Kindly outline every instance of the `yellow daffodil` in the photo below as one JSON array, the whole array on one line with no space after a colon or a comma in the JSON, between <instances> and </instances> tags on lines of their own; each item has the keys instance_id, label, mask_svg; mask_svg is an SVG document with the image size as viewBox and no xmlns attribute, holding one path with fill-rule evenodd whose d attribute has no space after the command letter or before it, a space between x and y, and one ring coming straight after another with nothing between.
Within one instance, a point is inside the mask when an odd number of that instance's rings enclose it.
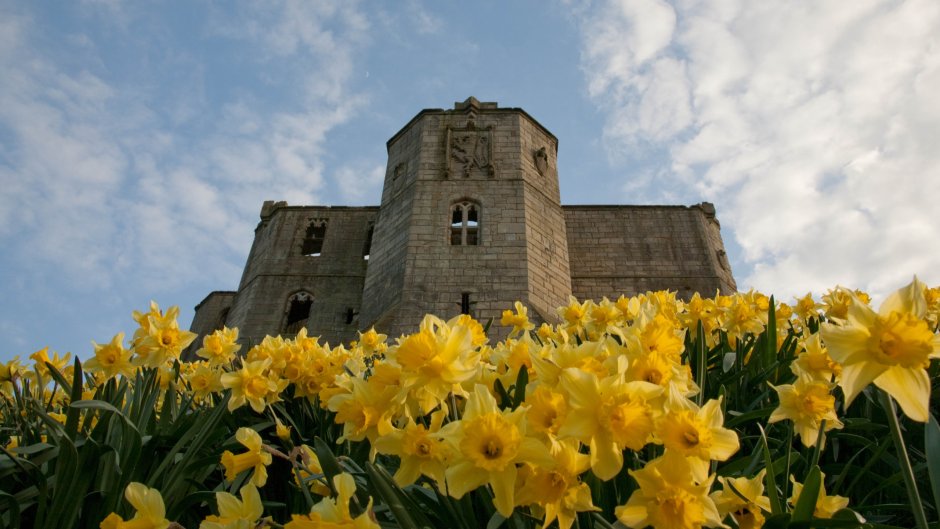
<instances>
[{"instance_id":1,"label":"yellow daffodil","mask_svg":"<svg viewBox=\"0 0 940 529\"><path fill-rule=\"evenodd\" d=\"M384 353L388 348L386 343L387 335L377 333L373 327L364 333L359 332L359 340L356 342L358 346L362 348L363 354L368 355Z\"/></svg>"},{"instance_id":2,"label":"yellow daffodil","mask_svg":"<svg viewBox=\"0 0 940 529\"><path fill-rule=\"evenodd\" d=\"M389 350L389 355L401 366L402 372L401 378L402 386L409 389L416 398L423 414L428 413L437 406L452 392L462 393L460 385L476 376L479 370L480 350L473 345L473 331L470 326L464 325L451 326L429 315L422 321L419 332L406 337L394 348Z\"/></svg>"},{"instance_id":3,"label":"yellow daffodil","mask_svg":"<svg viewBox=\"0 0 940 529\"><path fill-rule=\"evenodd\" d=\"M389 434L393 429L391 421L397 410L395 399L398 392L398 388L385 386L371 378L366 380L356 377L347 377L342 384L342 391L330 397L328 404L330 410L336 412L335 422L343 425L344 429L340 441L360 441L364 439L374 442L379 436Z\"/></svg>"},{"instance_id":4,"label":"yellow daffodil","mask_svg":"<svg viewBox=\"0 0 940 529\"><path fill-rule=\"evenodd\" d=\"M388 434L378 438L375 443L376 450L384 454L397 455L400 459L400 466L394 477L397 484L402 487L412 484L423 474L437 481L440 486L444 487L444 473L447 461L452 458L451 448L439 434L445 413L439 410L431 415L431 421L428 428L409 419L402 429L396 429Z\"/></svg>"},{"instance_id":5,"label":"yellow daffodil","mask_svg":"<svg viewBox=\"0 0 940 529\"><path fill-rule=\"evenodd\" d=\"M668 452L663 456L650 462L643 469L629 472L639 486L630 497L625 505L616 508L615 513L619 521L629 527L638 529L650 526L660 529L695 529L722 526L721 518L713 500L707 495L714 476L701 483L694 480L691 467L684 457L675 452Z\"/></svg>"},{"instance_id":6,"label":"yellow daffodil","mask_svg":"<svg viewBox=\"0 0 940 529\"><path fill-rule=\"evenodd\" d=\"M487 388L478 384L468 398L462 420L449 423L442 434L459 449L455 460L446 470L446 479L449 493L456 498L487 483L491 485L494 495L494 504L501 515L508 518L515 507L514 491L517 474L517 464L526 462L538 465L551 465L552 459L548 449L541 442L527 435L524 407L511 411L501 411Z\"/></svg>"},{"instance_id":7,"label":"yellow daffodil","mask_svg":"<svg viewBox=\"0 0 940 529\"><path fill-rule=\"evenodd\" d=\"M764 491L764 477L767 469L762 469L754 478L750 479L746 477L735 478L717 477L722 486L722 490L714 492L710 495L720 515L724 517L730 514L740 529L758 529L763 526L765 519L764 513L772 511L769 498L763 495Z\"/></svg>"},{"instance_id":8,"label":"yellow daffodil","mask_svg":"<svg viewBox=\"0 0 940 529\"><path fill-rule=\"evenodd\" d=\"M841 376L842 366L834 361L830 356L827 349L823 344L819 333L814 333L801 340L800 345L803 349L791 364L791 369L795 375L799 376L803 375L828 382L839 380Z\"/></svg>"},{"instance_id":9,"label":"yellow daffodil","mask_svg":"<svg viewBox=\"0 0 940 529\"><path fill-rule=\"evenodd\" d=\"M286 380L279 384L278 379L271 373L267 372L273 360L267 359L243 363L242 367L236 372L222 374L221 379L223 387L232 389L232 395L228 403L228 410L232 411L242 406L247 402L255 412L262 413L272 394L275 395L288 384Z\"/></svg>"},{"instance_id":10,"label":"yellow daffodil","mask_svg":"<svg viewBox=\"0 0 940 529\"><path fill-rule=\"evenodd\" d=\"M543 529L547 528L554 520L558 520L559 529L569 529L576 518L577 512L595 511L600 510L593 505L590 488L586 484L579 482L578 476L590 467L589 456L579 453L579 443L575 440L570 439L553 444L551 454L556 463L550 467L541 467L527 464L520 467L515 499L519 505L537 505L545 510Z\"/></svg>"},{"instance_id":11,"label":"yellow daffodil","mask_svg":"<svg viewBox=\"0 0 940 529\"><path fill-rule=\"evenodd\" d=\"M236 431L236 438L240 444L246 447L248 451L237 455L227 450L223 452L221 463L225 469L225 479L231 482L243 471L253 469L253 473L250 482L258 487L263 487L267 480L267 471L266 466L272 463L272 455L264 450L262 440L259 434L251 428L241 427Z\"/></svg>"},{"instance_id":12,"label":"yellow daffodil","mask_svg":"<svg viewBox=\"0 0 940 529\"><path fill-rule=\"evenodd\" d=\"M115 513L109 514L100 524L100 529L165 529L172 523L165 518L165 507L162 496L158 490L149 488L140 483L131 482L125 490L125 498L136 510L134 517L126 521L120 516Z\"/></svg>"},{"instance_id":13,"label":"yellow daffodil","mask_svg":"<svg viewBox=\"0 0 940 529\"><path fill-rule=\"evenodd\" d=\"M554 391L546 385L539 385L526 397L525 402L529 407L527 415L528 425L536 432L544 433L551 437L556 436L568 413L568 406L564 394Z\"/></svg>"},{"instance_id":14,"label":"yellow daffodil","mask_svg":"<svg viewBox=\"0 0 940 529\"><path fill-rule=\"evenodd\" d=\"M835 400L830 392L834 385L828 382L803 376L799 378L792 384L776 386L770 385L778 394L779 404L768 420L768 424L787 419L793 421L795 433L799 436L803 445L807 447L812 446L816 443L823 420L826 420L825 431L833 429L841 429L843 425L836 415L834 404Z\"/></svg>"},{"instance_id":15,"label":"yellow daffodil","mask_svg":"<svg viewBox=\"0 0 940 529\"><path fill-rule=\"evenodd\" d=\"M924 318L926 314L925 285L915 278L912 283L894 293L883 302L877 313L851 293L845 319L841 324L824 323L820 331L831 357L843 366L840 384L845 394L845 408L849 406L860 391L871 382L895 398L905 414L915 421L926 422L929 415L928 408L930 385L927 368L932 359L940 358L940 336L930 328Z\"/></svg>"},{"instance_id":16,"label":"yellow daffodil","mask_svg":"<svg viewBox=\"0 0 940 529\"><path fill-rule=\"evenodd\" d=\"M221 380L222 372L218 369L213 367L207 362L199 362L195 364L191 364L187 372L183 375L183 379L187 382L194 396L198 399L205 399L208 395L222 391L223 387Z\"/></svg>"},{"instance_id":17,"label":"yellow daffodil","mask_svg":"<svg viewBox=\"0 0 940 529\"><path fill-rule=\"evenodd\" d=\"M711 399L700 408L694 403L680 395L673 395L666 407L666 411L656 422L656 434L667 450L677 452L687 458L697 481L704 481L707 477L709 461L725 461L739 449L738 437L735 432L723 427L723 414L721 410L721 399Z\"/></svg>"},{"instance_id":18,"label":"yellow daffodil","mask_svg":"<svg viewBox=\"0 0 940 529\"><path fill-rule=\"evenodd\" d=\"M19 377L22 370L22 367L18 356L14 356L13 359L5 363L0 363L0 391L8 394L12 394L14 380Z\"/></svg>"},{"instance_id":19,"label":"yellow daffodil","mask_svg":"<svg viewBox=\"0 0 940 529\"><path fill-rule=\"evenodd\" d=\"M821 473L820 480L820 486L814 511L813 516L817 518L831 518L838 511L848 506L849 499L841 496L829 496L826 491L825 484L825 474ZM791 495L788 502L792 505L796 505L802 492L803 485L797 482L793 476L789 476L793 487Z\"/></svg>"},{"instance_id":20,"label":"yellow daffodil","mask_svg":"<svg viewBox=\"0 0 940 529\"><path fill-rule=\"evenodd\" d=\"M241 349L241 345L237 343L238 337L238 328L231 329L223 326L223 328L215 331L203 338L203 346L196 351L196 355L208 361L209 365L213 367L224 365L229 363L235 358L235 354Z\"/></svg>"},{"instance_id":21,"label":"yellow daffodil","mask_svg":"<svg viewBox=\"0 0 940 529\"><path fill-rule=\"evenodd\" d=\"M67 365L69 367L69 361L71 357L71 353L67 353L61 358L58 353L54 351L52 359L48 355L48 347L44 347L30 355L30 359L34 361L34 373L44 379L48 380L49 374L49 369L46 363L50 363L61 373L65 374Z\"/></svg>"},{"instance_id":22,"label":"yellow daffodil","mask_svg":"<svg viewBox=\"0 0 940 529\"><path fill-rule=\"evenodd\" d=\"M135 341L133 347L135 355L134 361L135 365L143 367L159 367L178 358L183 350L198 336L194 333L180 329L177 320L179 309L178 305L168 308L165 314L160 315L158 309L156 315L152 312L147 314L147 334L138 336L135 332Z\"/></svg>"},{"instance_id":23,"label":"yellow daffodil","mask_svg":"<svg viewBox=\"0 0 940 529\"><path fill-rule=\"evenodd\" d=\"M123 343L124 333L117 333L108 344L102 345L92 342L94 349L94 357L90 358L84 364L84 369L92 371L100 371L104 375L106 379L115 377L119 375L126 377L132 377L136 369L131 362L131 351L124 348Z\"/></svg>"},{"instance_id":24,"label":"yellow daffodil","mask_svg":"<svg viewBox=\"0 0 940 529\"><path fill-rule=\"evenodd\" d=\"M507 327L509 326L513 327L509 335L512 336L532 330L536 327L530 321L527 314L527 307L517 300L514 304L515 312L508 310L503 310L500 324Z\"/></svg>"},{"instance_id":25,"label":"yellow daffodil","mask_svg":"<svg viewBox=\"0 0 940 529\"><path fill-rule=\"evenodd\" d=\"M370 518L372 502L371 498L363 513L354 518L350 513L349 503L355 493L356 488L354 479L351 475L343 473L334 477L333 483L337 493L337 497L335 501L328 498L324 499L312 507L309 515L292 515L292 521L284 525L284 529L338 529L342 528L357 529L380 529L379 525Z\"/></svg>"},{"instance_id":26,"label":"yellow daffodil","mask_svg":"<svg viewBox=\"0 0 940 529\"><path fill-rule=\"evenodd\" d=\"M258 490L251 482L242 487L239 493L241 500L231 494L222 491L216 492L216 497L219 515L209 515L201 523L198 529L253 529L263 513L263 508Z\"/></svg>"},{"instance_id":27,"label":"yellow daffodil","mask_svg":"<svg viewBox=\"0 0 940 529\"><path fill-rule=\"evenodd\" d=\"M572 437L590 446L592 472L604 481L609 480L621 470L623 463L622 451L626 448L638 451L650 441L654 428L654 411L649 402L663 392L662 387L642 381L624 382L622 375L613 375L599 380L595 374L571 368L565 370L561 380L561 387L569 396L570 409L565 422L558 432L559 437Z\"/></svg>"}]
</instances>

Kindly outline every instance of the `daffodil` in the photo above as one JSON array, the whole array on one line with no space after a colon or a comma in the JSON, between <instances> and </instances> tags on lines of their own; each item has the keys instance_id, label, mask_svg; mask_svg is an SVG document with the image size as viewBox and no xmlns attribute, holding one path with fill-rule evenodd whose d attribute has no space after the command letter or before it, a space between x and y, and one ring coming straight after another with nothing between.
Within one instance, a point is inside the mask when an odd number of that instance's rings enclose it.
<instances>
[{"instance_id":1,"label":"daffodil","mask_svg":"<svg viewBox=\"0 0 940 529\"><path fill-rule=\"evenodd\" d=\"M845 408L849 406L860 391L871 382L895 398L905 414L914 421L927 422L931 383L926 369L932 359L940 358L940 336L931 329L925 319L927 308L924 284L915 278L912 282L891 295L882 304L877 313L850 292L845 321L823 324L820 332L831 357L842 366L840 385L845 393Z\"/></svg>"},{"instance_id":2,"label":"daffodil","mask_svg":"<svg viewBox=\"0 0 940 529\"><path fill-rule=\"evenodd\" d=\"M95 371L99 371L104 374L105 378L111 378L121 375L125 377L132 377L137 367L132 364L130 359L132 354L130 350L125 349L123 345L124 332L115 335L108 344L102 345L92 342L94 349L94 356L86 361L84 365L86 370Z\"/></svg>"},{"instance_id":3,"label":"daffodil","mask_svg":"<svg viewBox=\"0 0 940 529\"><path fill-rule=\"evenodd\" d=\"M198 336L194 333L180 329L177 321L179 306L170 307L165 314L160 315L159 308L154 315L153 306L151 312L147 314L147 334L136 333L133 348L136 355L134 359L135 365L143 367L159 367L178 358L183 350Z\"/></svg>"},{"instance_id":4,"label":"daffodil","mask_svg":"<svg viewBox=\"0 0 940 529\"><path fill-rule=\"evenodd\" d=\"M551 437L556 436L568 413L568 405L564 394L554 391L546 385L539 385L526 396L525 402L529 407L527 415L528 426L534 431L544 433Z\"/></svg>"},{"instance_id":5,"label":"daffodil","mask_svg":"<svg viewBox=\"0 0 940 529\"><path fill-rule=\"evenodd\" d=\"M527 312L527 307L517 300L514 304L515 312L508 310L503 310L500 322L501 326L511 326L512 328L510 335L511 336L529 331L535 328L534 324L530 322Z\"/></svg>"},{"instance_id":6,"label":"daffodil","mask_svg":"<svg viewBox=\"0 0 940 529\"><path fill-rule=\"evenodd\" d=\"M12 359L5 363L0 363L0 391L10 394L12 393L14 380L19 377L22 369L18 355Z\"/></svg>"},{"instance_id":7,"label":"daffodil","mask_svg":"<svg viewBox=\"0 0 940 529\"><path fill-rule=\"evenodd\" d=\"M714 492L710 495L722 517L730 514L740 529L758 529L763 526L765 519L764 513L772 511L769 498L763 495L764 491L764 477L767 469L762 469L755 477L750 479L746 477L733 478L720 476L718 479L722 486L722 490Z\"/></svg>"},{"instance_id":8,"label":"daffodil","mask_svg":"<svg viewBox=\"0 0 940 529\"><path fill-rule=\"evenodd\" d=\"M538 465L551 465L552 459L547 446L527 434L524 406L512 411L503 411L498 408L495 399L486 387L477 384L468 398L462 420L450 423L442 433L459 449L454 461L446 470L445 475L449 494L458 499L468 492L488 483L493 489L495 507L500 514L508 518L515 507L514 491L517 474L517 465L526 462Z\"/></svg>"},{"instance_id":9,"label":"daffodil","mask_svg":"<svg viewBox=\"0 0 940 529\"><path fill-rule=\"evenodd\" d=\"M204 399L209 395L223 390L223 386L221 380L222 372L218 369L213 367L207 362L199 362L195 364L190 364L189 370L183 375L183 379L187 381L194 396L198 399Z\"/></svg>"},{"instance_id":10,"label":"daffodil","mask_svg":"<svg viewBox=\"0 0 940 529\"><path fill-rule=\"evenodd\" d=\"M561 387L569 396L570 409L564 423L558 433L559 437L571 437L579 440L590 447L591 467L595 475L606 482L620 472L623 464L623 451L626 447L637 451L651 441L654 428L654 411L649 401L659 396L663 391L661 387L643 381L625 382L622 375L613 375L599 380L596 374L570 368L565 370L561 380Z\"/></svg>"},{"instance_id":11,"label":"daffodil","mask_svg":"<svg viewBox=\"0 0 940 529\"><path fill-rule=\"evenodd\" d=\"M816 443L823 420L826 420L825 431L833 429L841 429L843 425L836 414L834 405L836 401L830 392L834 385L828 382L804 376L799 378L792 384L776 386L770 385L778 394L779 404L768 420L768 424L787 419L793 421L795 433L799 436L803 445L807 447L812 446Z\"/></svg>"},{"instance_id":12,"label":"daffodil","mask_svg":"<svg viewBox=\"0 0 940 529\"><path fill-rule=\"evenodd\" d=\"M593 505L591 492L587 484L578 481L578 476L588 469L591 464L587 455L579 453L579 443L573 439L569 439L552 445L551 453L556 462L550 468L526 464L521 467L516 492L517 503L521 505L537 505L546 512L542 528L547 528L554 520L558 520L559 529L570 529L578 512L595 511L600 510Z\"/></svg>"},{"instance_id":13,"label":"daffodil","mask_svg":"<svg viewBox=\"0 0 940 529\"><path fill-rule=\"evenodd\" d=\"M817 518L831 518L838 511L848 506L849 499L841 496L831 496L827 494L825 486L825 474L820 473L820 486L814 510L813 516ZM790 476L790 480L793 486L791 496L788 502L792 505L796 505L803 490L803 485L795 480L794 476Z\"/></svg>"},{"instance_id":14,"label":"daffodil","mask_svg":"<svg viewBox=\"0 0 940 529\"><path fill-rule=\"evenodd\" d=\"M239 493L241 500L231 494L222 491L216 492L216 497L219 515L209 515L201 523L198 529L251 529L255 527L257 521L263 515L263 508L258 490L251 482L242 487Z\"/></svg>"},{"instance_id":15,"label":"daffodil","mask_svg":"<svg viewBox=\"0 0 940 529\"><path fill-rule=\"evenodd\" d=\"M227 450L223 452L221 463L225 469L225 480L232 482L241 472L251 469L253 473L250 482L259 488L267 482L267 470L266 466L272 463L272 455L264 450L262 440L259 434L251 428L241 427L236 432L236 438L238 442L247 448L247 452L235 454Z\"/></svg>"},{"instance_id":16,"label":"daffodil","mask_svg":"<svg viewBox=\"0 0 940 529\"><path fill-rule=\"evenodd\" d=\"M238 337L238 328L230 329L224 326L203 338L203 346L196 351L196 355L208 361L210 366L218 366L230 363L234 358L236 353L241 349L241 345L237 343Z\"/></svg>"},{"instance_id":17,"label":"daffodil","mask_svg":"<svg viewBox=\"0 0 940 529\"><path fill-rule=\"evenodd\" d=\"M707 476L709 462L713 460L725 461L739 449L738 435L733 431L723 427L723 414L721 410L721 399L711 399L701 409L694 403L678 394L669 400L665 413L656 421L656 434L667 450L676 452L686 457L698 481L704 481Z\"/></svg>"},{"instance_id":18,"label":"daffodil","mask_svg":"<svg viewBox=\"0 0 940 529\"><path fill-rule=\"evenodd\" d=\"M460 384L466 382L476 376L479 369L480 351L473 343L473 331L470 326L460 324L451 326L432 316L427 316L421 323L419 332L403 338L395 348L390 348L388 353L402 369L401 376L402 386L408 389L416 398L423 413L428 413L442 402L451 392L462 393Z\"/></svg>"},{"instance_id":19,"label":"daffodil","mask_svg":"<svg viewBox=\"0 0 940 529\"><path fill-rule=\"evenodd\" d=\"M326 498L314 505L308 515L292 515L292 520L284 525L284 529L338 529L342 528L357 529L380 529L379 525L370 518L372 503L370 499L365 511L357 517L353 517L349 507L349 503L355 493L356 488L354 479L351 475L343 473L334 477L333 483L338 497L334 500Z\"/></svg>"},{"instance_id":20,"label":"daffodil","mask_svg":"<svg viewBox=\"0 0 940 529\"><path fill-rule=\"evenodd\" d=\"M134 517L126 521L120 516L115 513L109 514L100 524L100 529L165 529L172 523L165 518L165 507L162 496L158 490L147 487L141 483L131 482L125 490L125 498L136 510Z\"/></svg>"},{"instance_id":21,"label":"daffodil","mask_svg":"<svg viewBox=\"0 0 940 529\"><path fill-rule=\"evenodd\" d=\"M442 487L444 483L444 473L447 461L453 457L451 446L441 437L440 430L445 415L444 411L440 410L431 415L430 425L426 427L421 424L416 424L410 417L404 426L378 438L375 443L376 450L382 453L398 456L400 460L400 465L394 476L396 483L402 487L413 484L422 474L436 480Z\"/></svg>"},{"instance_id":22,"label":"daffodil","mask_svg":"<svg viewBox=\"0 0 940 529\"><path fill-rule=\"evenodd\" d=\"M250 362L245 362L239 370L232 373L226 373L221 376L221 380L223 387L232 389L232 395L228 403L228 410L232 411L242 406L247 402L255 412L262 413L271 394L276 394L280 389L277 378L267 372L273 360L267 359Z\"/></svg>"},{"instance_id":23,"label":"daffodil","mask_svg":"<svg viewBox=\"0 0 940 529\"><path fill-rule=\"evenodd\" d=\"M713 500L707 495L714 477L710 477L702 483L694 480L692 468L684 457L675 452L667 452L663 456L650 462L642 469L629 472L638 485L638 489L633 492L626 504L615 509L616 518L626 526L637 529L651 526L657 529L697 529L703 527L714 527L722 525L720 515Z\"/></svg>"},{"instance_id":24,"label":"daffodil","mask_svg":"<svg viewBox=\"0 0 940 529\"><path fill-rule=\"evenodd\" d=\"M65 368L69 365L69 361L71 357L71 353L67 353L61 357L55 351L51 359L48 354L48 347L44 347L30 355L30 359L34 360L34 374L46 380L49 376L49 369L47 363L52 364L55 369L64 374Z\"/></svg>"}]
</instances>

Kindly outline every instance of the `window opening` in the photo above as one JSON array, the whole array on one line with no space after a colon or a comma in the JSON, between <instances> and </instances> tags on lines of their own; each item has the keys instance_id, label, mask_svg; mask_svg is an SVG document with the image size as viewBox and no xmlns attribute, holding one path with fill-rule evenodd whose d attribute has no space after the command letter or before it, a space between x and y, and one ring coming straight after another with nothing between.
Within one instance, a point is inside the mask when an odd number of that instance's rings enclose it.
<instances>
[{"instance_id":1,"label":"window opening","mask_svg":"<svg viewBox=\"0 0 940 529\"><path fill-rule=\"evenodd\" d=\"M374 223L369 223L366 237L366 241L364 245L363 252L363 259L367 261L370 257L372 240L373 240L374 227Z\"/></svg>"},{"instance_id":2,"label":"window opening","mask_svg":"<svg viewBox=\"0 0 940 529\"><path fill-rule=\"evenodd\" d=\"M305 238L302 247L302 254L305 256L320 256L322 249L327 227L327 219L313 219L307 227Z\"/></svg>"},{"instance_id":3,"label":"window opening","mask_svg":"<svg viewBox=\"0 0 940 529\"><path fill-rule=\"evenodd\" d=\"M313 299L311 295L305 292L300 292L290 297L283 334L296 334L302 328L306 326L312 307Z\"/></svg>"},{"instance_id":4,"label":"window opening","mask_svg":"<svg viewBox=\"0 0 940 529\"><path fill-rule=\"evenodd\" d=\"M479 208L476 204L469 202L462 202L454 205L451 211L450 236L450 241L452 245L479 245Z\"/></svg>"},{"instance_id":5,"label":"window opening","mask_svg":"<svg viewBox=\"0 0 940 529\"><path fill-rule=\"evenodd\" d=\"M461 304L460 302L461 310L461 314L470 315L471 307L472 304L470 298L470 292L465 292L461 294Z\"/></svg>"},{"instance_id":6,"label":"window opening","mask_svg":"<svg viewBox=\"0 0 940 529\"><path fill-rule=\"evenodd\" d=\"M353 308L349 307L346 309L345 316L345 323L347 324L351 324L353 323L355 318L359 313L353 310Z\"/></svg>"}]
</instances>

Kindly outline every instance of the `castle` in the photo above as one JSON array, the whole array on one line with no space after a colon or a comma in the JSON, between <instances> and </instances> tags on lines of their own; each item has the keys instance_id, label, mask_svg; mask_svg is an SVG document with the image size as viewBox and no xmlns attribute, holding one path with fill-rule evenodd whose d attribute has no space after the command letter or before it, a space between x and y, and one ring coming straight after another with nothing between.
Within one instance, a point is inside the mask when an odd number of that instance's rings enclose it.
<instances>
[{"instance_id":1,"label":"castle","mask_svg":"<svg viewBox=\"0 0 940 529\"><path fill-rule=\"evenodd\" d=\"M556 321L555 308L567 304L570 295L582 300L669 289L686 298L699 291L708 296L737 290L723 247L714 207L709 202L691 206L562 206L556 160L559 140L521 108L504 108L472 97L448 110L424 109L387 142L388 162L380 205L364 207L328 206L295 206L266 200L238 290L211 292L196 308L191 330L203 336L225 325L239 328L241 340L253 345L269 334L293 335L306 326L309 334L334 344L357 339L357 331L373 327L391 336L414 331L424 314L431 313L446 319L464 312L482 321L497 320L517 299L527 305L532 321ZM498 324L490 331L499 336Z\"/></svg>"}]
</instances>

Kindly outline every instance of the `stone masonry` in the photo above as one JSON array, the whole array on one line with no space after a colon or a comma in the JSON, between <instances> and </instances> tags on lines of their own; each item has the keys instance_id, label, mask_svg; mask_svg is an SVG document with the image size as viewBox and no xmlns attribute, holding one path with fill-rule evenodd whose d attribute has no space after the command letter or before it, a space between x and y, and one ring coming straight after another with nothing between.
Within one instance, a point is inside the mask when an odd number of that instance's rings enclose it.
<instances>
[{"instance_id":1,"label":"stone masonry","mask_svg":"<svg viewBox=\"0 0 940 529\"><path fill-rule=\"evenodd\" d=\"M497 319L517 299L527 306L534 321L556 321L555 310L573 295L580 299L612 298L663 289L677 291L681 297L733 292L736 287L724 250L714 208L709 202L691 206L561 206L557 168L558 139L520 108L499 108L496 103L482 103L471 97L450 110L424 109L387 142L388 161L381 203L378 207L294 206L266 200L238 291L212 292L197 306L191 329L202 336L225 325L239 328L242 341L251 346L267 335L293 335L301 328L333 344L357 339L357 331L372 327L391 336L414 331L424 314L432 313L446 319L465 311L483 322ZM502 337L498 324L491 331Z\"/></svg>"}]
</instances>

